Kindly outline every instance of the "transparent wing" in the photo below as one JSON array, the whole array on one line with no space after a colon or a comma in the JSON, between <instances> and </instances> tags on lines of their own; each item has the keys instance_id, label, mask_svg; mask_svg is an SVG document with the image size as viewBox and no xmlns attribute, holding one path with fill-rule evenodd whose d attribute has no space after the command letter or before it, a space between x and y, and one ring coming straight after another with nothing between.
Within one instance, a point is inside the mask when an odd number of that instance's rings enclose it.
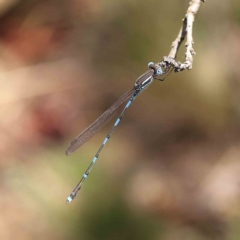
<instances>
[{"instance_id":1,"label":"transparent wing","mask_svg":"<svg viewBox=\"0 0 240 240\"><path fill-rule=\"evenodd\" d=\"M129 90L124 94L107 110L87 128L75 138L73 140L70 144L68 148L66 150L66 155L70 155L71 154L86 142L92 138L102 127L110 121L117 112L122 104L128 100L134 92L136 90L133 88Z\"/></svg>"}]
</instances>

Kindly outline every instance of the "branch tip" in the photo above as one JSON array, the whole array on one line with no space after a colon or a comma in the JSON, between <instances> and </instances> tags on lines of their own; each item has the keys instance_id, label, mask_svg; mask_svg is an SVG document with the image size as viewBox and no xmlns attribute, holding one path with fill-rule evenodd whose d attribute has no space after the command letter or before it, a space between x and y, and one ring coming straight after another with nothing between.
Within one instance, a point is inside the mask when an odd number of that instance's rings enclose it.
<instances>
[{"instance_id":1,"label":"branch tip","mask_svg":"<svg viewBox=\"0 0 240 240\"><path fill-rule=\"evenodd\" d=\"M169 55L164 57L162 62L158 63L163 67L167 68L169 67L173 67L175 72L183 71L184 70L188 69L188 70L192 69L193 61L193 56L197 54L196 53L193 48L194 41L193 40L193 34L192 36L194 18L199 9L201 2L206 2L206 0L191 0L189 4L189 7L185 16L182 20L183 22L182 26L176 39L173 41ZM186 40L185 47L186 47L185 56L186 58L184 63L178 62L175 61L176 56L179 48L186 36Z\"/></svg>"}]
</instances>

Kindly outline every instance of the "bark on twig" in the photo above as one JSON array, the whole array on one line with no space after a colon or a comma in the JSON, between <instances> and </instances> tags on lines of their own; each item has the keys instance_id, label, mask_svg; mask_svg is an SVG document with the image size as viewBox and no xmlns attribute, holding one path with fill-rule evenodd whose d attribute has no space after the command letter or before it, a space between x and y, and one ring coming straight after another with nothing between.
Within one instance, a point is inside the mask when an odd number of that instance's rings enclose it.
<instances>
[{"instance_id":1,"label":"bark on twig","mask_svg":"<svg viewBox=\"0 0 240 240\"><path fill-rule=\"evenodd\" d=\"M195 16L199 9L201 2L205 2L207 0L191 0L189 4L190 5L185 16L183 20L183 24L177 37L173 42L171 48L169 55L164 57L163 61L159 63L163 68L173 67L175 72L178 72L186 69L190 70L192 68L193 62L193 57L196 53L194 52L193 45L193 43L194 45L192 32L193 28L193 24ZM186 46L185 58L185 62L183 63L174 61L176 57L179 47L184 40L186 36L186 41L185 48Z\"/></svg>"}]
</instances>

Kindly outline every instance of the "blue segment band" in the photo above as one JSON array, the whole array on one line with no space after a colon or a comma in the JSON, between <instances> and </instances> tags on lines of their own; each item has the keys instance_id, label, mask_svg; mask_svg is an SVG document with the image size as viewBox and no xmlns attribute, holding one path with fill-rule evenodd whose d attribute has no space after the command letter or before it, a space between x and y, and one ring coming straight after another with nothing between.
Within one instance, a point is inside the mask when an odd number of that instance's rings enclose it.
<instances>
[{"instance_id":1,"label":"blue segment band","mask_svg":"<svg viewBox=\"0 0 240 240\"><path fill-rule=\"evenodd\" d=\"M114 125L115 126L117 126L120 121L120 119L118 118Z\"/></svg>"},{"instance_id":2,"label":"blue segment band","mask_svg":"<svg viewBox=\"0 0 240 240\"><path fill-rule=\"evenodd\" d=\"M105 138L104 143L103 141L104 146L108 140L108 138Z\"/></svg>"},{"instance_id":3,"label":"blue segment band","mask_svg":"<svg viewBox=\"0 0 240 240\"><path fill-rule=\"evenodd\" d=\"M127 109L129 107L132 101L131 99L127 104L126 107Z\"/></svg>"}]
</instances>

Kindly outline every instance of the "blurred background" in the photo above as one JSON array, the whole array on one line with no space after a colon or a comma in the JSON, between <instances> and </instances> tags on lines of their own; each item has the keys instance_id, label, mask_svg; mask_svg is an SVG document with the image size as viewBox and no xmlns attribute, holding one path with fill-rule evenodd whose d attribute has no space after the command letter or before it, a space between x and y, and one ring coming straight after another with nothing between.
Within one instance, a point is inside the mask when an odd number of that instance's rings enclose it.
<instances>
[{"instance_id":1,"label":"blurred background","mask_svg":"<svg viewBox=\"0 0 240 240\"><path fill-rule=\"evenodd\" d=\"M158 62L169 53L171 43L176 38L190 1L145 0L99 0L0 0L0 160L1 181L0 196L0 239L34 240L38 239L65 240L124 240L177 240L240 239L240 73L239 69L240 55L240 2L236 0L223 1L211 0L201 6L194 25L194 48L197 53L192 70L170 75L165 82L155 81L131 106L107 145L77 198L69 205L65 205L65 200L80 179L115 120L106 126L90 141L68 158L64 153L71 140L89 125L134 84L137 77L146 71L148 61ZM184 62L184 44L176 59Z\"/></svg>"}]
</instances>

